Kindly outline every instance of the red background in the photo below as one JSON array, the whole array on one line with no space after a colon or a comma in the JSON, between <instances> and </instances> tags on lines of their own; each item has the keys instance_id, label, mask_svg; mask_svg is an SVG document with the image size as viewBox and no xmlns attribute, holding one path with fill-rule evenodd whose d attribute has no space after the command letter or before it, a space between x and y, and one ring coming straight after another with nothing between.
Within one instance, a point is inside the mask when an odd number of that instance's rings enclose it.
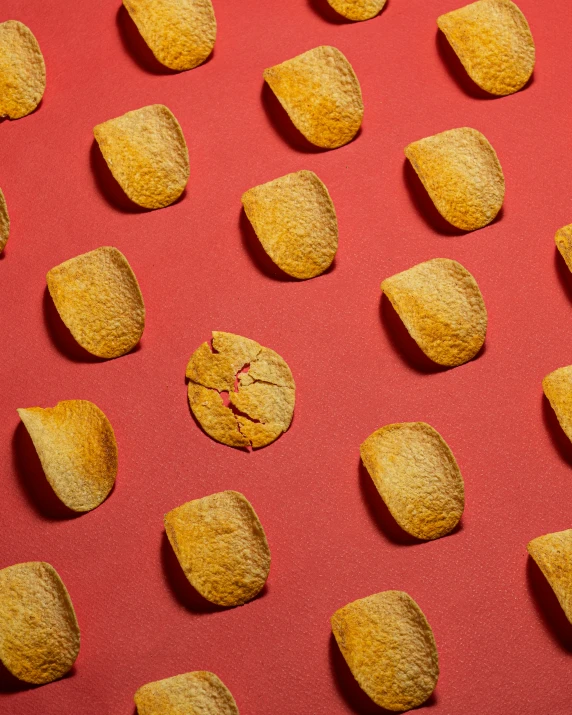
<instances>
[{"instance_id":1,"label":"red background","mask_svg":"<svg viewBox=\"0 0 572 715\"><path fill-rule=\"evenodd\" d=\"M0 124L0 179L12 220L12 233L0 265L2 360L0 439L0 566L41 558L55 566L71 594L82 632L81 652L69 678L30 690L1 673L0 710L16 715L134 714L133 693L143 683L196 669L213 670L229 686L243 715L381 713L355 685L330 635L329 617L339 606L384 589L405 589L428 616L438 645L442 675L428 707L436 714L570 713L572 631L525 549L531 537L571 527L572 450L542 395L542 376L572 361L572 281L552 242L556 228L572 221L571 2L520 0L537 44L534 79L520 94L485 99L468 80L437 33L436 17L460 4L451 0L390 0L379 18L353 25L335 18L322 0L215 0L219 34L213 56L203 67L174 74L155 64L118 1L3 0L0 20L19 19L33 29L47 61L47 88L42 105L32 116ZM187 359L213 329L237 332L276 350L288 361L298 386L294 425L277 443L250 455L211 441L188 413L184 373ZM240 490L252 502L266 530L274 559L266 592L256 600L236 610L213 609L192 594L164 537L162 514L183 502L225 489ZM359 444L374 430L388 422L426 420L444 436L456 456L467 486L462 529L433 543L412 543L393 523L359 461ZM485 298L490 320L485 350L470 364L442 372L426 362L380 297L381 279L432 257L456 258L474 274ZM127 256L139 280L147 308L147 324L139 350L113 361L93 361L68 337L45 290L45 273L61 261L103 245L115 245ZM121 462L115 490L94 512L70 519L47 486L15 408L52 405L72 397L92 400L107 414L116 432ZM263 258L240 207L243 190L299 169L313 169L326 184L337 209L341 242L333 271L309 282L286 281ZM506 177L506 198L501 218L483 230L461 235L440 222L404 159L403 147L412 140L466 124L483 132L498 153ZM128 205L106 170L92 136L93 125L150 103L164 103L176 114L186 136L192 174L184 198L165 210L145 212ZM320 44L334 44L349 58L361 83L365 107L363 130L354 142L336 151L316 151L295 132L262 81L262 70Z\"/></svg>"}]
</instances>

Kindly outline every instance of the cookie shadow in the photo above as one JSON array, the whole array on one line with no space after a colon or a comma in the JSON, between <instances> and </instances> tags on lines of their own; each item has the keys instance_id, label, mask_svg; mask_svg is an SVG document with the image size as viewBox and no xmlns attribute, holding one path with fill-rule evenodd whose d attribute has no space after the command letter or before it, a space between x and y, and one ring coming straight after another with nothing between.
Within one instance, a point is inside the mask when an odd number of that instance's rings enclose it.
<instances>
[{"instance_id":1,"label":"cookie shadow","mask_svg":"<svg viewBox=\"0 0 572 715\"><path fill-rule=\"evenodd\" d=\"M159 75L174 75L179 74L179 71L171 69L160 63L155 56L141 35L135 23L124 6L120 5L116 15L116 24L118 31L124 50L137 65L141 69L150 74Z\"/></svg>"},{"instance_id":2,"label":"cookie shadow","mask_svg":"<svg viewBox=\"0 0 572 715\"><path fill-rule=\"evenodd\" d=\"M299 279L289 275L275 264L264 249L246 214L244 207L242 207L239 219L239 227L241 235L242 244L254 264L263 275L277 281L300 283L315 279L333 272L336 268L336 256L327 269L318 275L307 279Z\"/></svg>"},{"instance_id":3,"label":"cookie shadow","mask_svg":"<svg viewBox=\"0 0 572 715\"><path fill-rule=\"evenodd\" d=\"M324 20L328 23L338 25L351 24L355 24L360 21L351 20L336 12L332 6L325 0L308 0L308 4L311 9ZM371 18L372 20L384 13L391 0L387 0L381 11Z\"/></svg>"},{"instance_id":4,"label":"cookie shadow","mask_svg":"<svg viewBox=\"0 0 572 715\"><path fill-rule=\"evenodd\" d=\"M82 363L96 363L105 362L106 358L100 358L91 354L78 344L67 327L63 322L54 304L48 289L46 285L43 297L43 314L44 324L53 344L61 355L75 362ZM140 349L138 344L133 351Z\"/></svg>"},{"instance_id":5,"label":"cookie shadow","mask_svg":"<svg viewBox=\"0 0 572 715\"><path fill-rule=\"evenodd\" d=\"M90 150L90 165L96 186L108 204L118 211L127 214L141 214L159 210L161 208L146 208L138 205L127 196L113 175L106 162L102 154L99 145L94 138ZM185 199L187 191L186 186L177 199L161 209L176 205Z\"/></svg>"},{"instance_id":6,"label":"cookie shadow","mask_svg":"<svg viewBox=\"0 0 572 715\"><path fill-rule=\"evenodd\" d=\"M404 531L395 520L380 495L364 464L360 458L358 469L360 492L363 504L368 512L371 519L385 538L395 545L407 546L422 544L426 541L417 538Z\"/></svg>"},{"instance_id":7,"label":"cookie shadow","mask_svg":"<svg viewBox=\"0 0 572 715\"><path fill-rule=\"evenodd\" d=\"M313 11L317 15L330 24L338 25L353 24L353 21L337 13L331 5L325 0L307 0L307 4Z\"/></svg>"},{"instance_id":8,"label":"cookie shadow","mask_svg":"<svg viewBox=\"0 0 572 715\"><path fill-rule=\"evenodd\" d=\"M22 681L15 677L4 665L0 660L0 693L5 695L18 693L39 688L43 688L50 685L50 683L40 684L33 684ZM76 676L75 664L69 671L60 678L51 682L56 682ZM9 709L3 711L8 715Z\"/></svg>"},{"instance_id":9,"label":"cookie shadow","mask_svg":"<svg viewBox=\"0 0 572 715\"><path fill-rule=\"evenodd\" d=\"M112 207L121 212L131 214L146 213L154 209L147 209L139 206L129 199L112 174L101 152L97 142L94 138L90 150L90 166L97 187L99 191L105 199Z\"/></svg>"},{"instance_id":10,"label":"cookie shadow","mask_svg":"<svg viewBox=\"0 0 572 715\"><path fill-rule=\"evenodd\" d=\"M338 693L343 699L352 712L358 715L394 715L394 711L390 711L375 704L361 688L355 679L340 650L334 635L330 632L329 647L329 656L330 670ZM437 697L434 691L427 701L414 710L437 706Z\"/></svg>"},{"instance_id":11,"label":"cookie shadow","mask_svg":"<svg viewBox=\"0 0 572 715\"><path fill-rule=\"evenodd\" d=\"M179 604L189 611L196 614L207 614L230 610L237 606L221 606L210 602L201 595L189 582L168 539L166 532L163 531L161 545L161 561L164 579ZM259 593L247 603L252 602L264 597L268 592L268 586L266 583Z\"/></svg>"},{"instance_id":12,"label":"cookie shadow","mask_svg":"<svg viewBox=\"0 0 572 715\"><path fill-rule=\"evenodd\" d=\"M71 510L58 498L46 478L39 458L31 438L24 424L20 422L16 428L12 441L12 454L14 467L19 484L30 506L44 519L50 521L58 521L79 518L83 513Z\"/></svg>"},{"instance_id":13,"label":"cookie shadow","mask_svg":"<svg viewBox=\"0 0 572 715\"><path fill-rule=\"evenodd\" d=\"M436 45L438 54L449 76L458 87L466 94L474 99L485 100L492 100L498 97L487 92L481 88L471 79L444 33L438 28L436 35Z\"/></svg>"},{"instance_id":14,"label":"cookie shadow","mask_svg":"<svg viewBox=\"0 0 572 715\"><path fill-rule=\"evenodd\" d=\"M294 150L300 153L315 154L331 151L333 149L319 147L309 142L295 126L269 85L264 81L262 86L261 97L262 105L268 122L285 143ZM348 144L350 144L361 135L362 130L361 126L356 134Z\"/></svg>"},{"instance_id":15,"label":"cookie shadow","mask_svg":"<svg viewBox=\"0 0 572 715\"><path fill-rule=\"evenodd\" d=\"M458 87L467 95L478 100L489 100L502 99L502 96L492 94L479 87L471 78L443 32L438 29L436 35L436 45L438 54L449 76ZM531 76L524 86L518 92L522 91L530 87L534 82L534 71Z\"/></svg>"},{"instance_id":16,"label":"cookie shadow","mask_svg":"<svg viewBox=\"0 0 572 715\"><path fill-rule=\"evenodd\" d=\"M563 651L572 655L572 625L568 620L553 590L533 558L529 555L527 559L527 585L529 594L537 613L545 628Z\"/></svg>"},{"instance_id":17,"label":"cookie shadow","mask_svg":"<svg viewBox=\"0 0 572 715\"><path fill-rule=\"evenodd\" d=\"M0 660L0 693L5 695L12 694L38 688L43 686L28 683L21 681L12 674L4 665ZM6 709L5 713L9 713L9 709Z\"/></svg>"},{"instance_id":18,"label":"cookie shadow","mask_svg":"<svg viewBox=\"0 0 572 715\"><path fill-rule=\"evenodd\" d=\"M42 108L44 101L44 95L40 101L33 110L26 114L20 117L12 118L8 116L4 116L0 117L0 125L6 122L8 124L13 122L17 122L22 119L25 119L35 114Z\"/></svg>"},{"instance_id":19,"label":"cookie shadow","mask_svg":"<svg viewBox=\"0 0 572 715\"><path fill-rule=\"evenodd\" d=\"M299 280L287 274L278 267L267 254L259 240L242 206L239 219L239 226L241 237L243 247L249 255L253 263L263 275L277 281L286 282L300 282Z\"/></svg>"},{"instance_id":20,"label":"cookie shadow","mask_svg":"<svg viewBox=\"0 0 572 715\"><path fill-rule=\"evenodd\" d=\"M219 606L208 601L197 592L190 583L186 577L168 539L166 532L163 532L161 543L161 561L164 578L170 590L173 594L180 605L192 612L198 614L211 613L228 610L226 607Z\"/></svg>"},{"instance_id":21,"label":"cookie shadow","mask_svg":"<svg viewBox=\"0 0 572 715\"><path fill-rule=\"evenodd\" d=\"M424 220L435 233L444 236L463 236L468 233L453 226L440 215L419 177L408 159L405 159L403 166L403 179L412 204L415 209L417 214Z\"/></svg>"},{"instance_id":22,"label":"cookie shadow","mask_svg":"<svg viewBox=\"0 0 572 715\"><path fill-rule=\"evenodd\" d=\"M411 336L389 299L382 293L379 306L380 320L384 331L390 343L397 354L407 366L423 374L433 374L448 371L453 367L439 365L426 356ZM485 349L485 343L474 359L482 354Z\"/></svg>"},{"instance_id":23,"label":"cookie shadow","mask_svg":"<svg viewBox=\"0 0 572 715\"><path fill-rule=\"evenodd\" d=\"M418 214L428 225L434 232L442 236L454 237L463 236L474 233L478 230L472 231L465 231L457 228L444 219L438 211L423 184L409 160L405 159L403 166L403 179L412 204ZM495 217L487 226L493 225L502 219L504 212L504 207L501 206L500 210Z\"/></svg>"},{"instance_id":24,"label":"cookie shadow","mask_svg":"<svg viewBox=\"0 0 572 715\"><path fill-rule=\"evenodd\" d=\"M542 401L543 420L545 427L549 434L553 445L563 461L570 466L572 466L572 443L564 432L552 407L547 397L543 393Z\"/></svg>"},{"instance_id":25,"label":"cookie shadow","mask_svg":"<svg viewBox=\"0 0 572 715\"><path fill-rule=\"evenodd\" d=\"M555 248L555 268L558 280L562 288L566 294L569 301L572 303L572 274L558 248Z\"/></svg>"}]
</instances>

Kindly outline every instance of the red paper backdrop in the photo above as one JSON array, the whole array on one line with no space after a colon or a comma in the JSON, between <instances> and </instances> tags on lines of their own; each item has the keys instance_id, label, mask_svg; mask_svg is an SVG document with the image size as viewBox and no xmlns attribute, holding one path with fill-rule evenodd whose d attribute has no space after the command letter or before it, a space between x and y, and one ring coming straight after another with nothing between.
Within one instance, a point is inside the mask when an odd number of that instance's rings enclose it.
<instances>
[{"instance_id":1,"label":"red paper backdrop","mask_svg":"<svg viewBox=\"0 0 572 715\"><path fill-rule=\"evenodd\" d=\"M212 669L229 686L243 715L381 713L356 687L330 635L329 616L345 603L385 589L404 589L416 599L433 627L442 673L429 709L437 714L570 713L572 633L536 567L527 559L526 544L533 537L572 526L572 452L541 392L543 375L572 361L572 281L552 242L556 229L572 220L571 5L568 0L518 0L532 27L538 58L533 80L523 92L501 99L484 98L469 83L437 31L435 17L459 5L451 0L391 0L378 18L357 25L336 19L322 0L215 0L219 34L213 57L202 67L175 75L155 64L118 1L3 0L0 20L19 19L34 31L46 59L48 85L42 105L33 116L0 124L0 179L12 220L12 234L0 263L2 360L0 439L0 566L41 558L54 565L70 591L82 631L81 652L70 677L37 689L18 686L4 672L0 680L0 711L16 715L134 714L133 693L143 683L196 669ZM249 336L278 351L290 365L298 385L295 419L288 433L268 448L247 454L210 441L188 412L184 374L187 358L214 328ZM188 500L224 489L240 490L251 500L266 530L274 559L266 593L255 601L230 611L205 608L185 582L163 534L163 513ZM426 420L444 436L458 459L466 484L466 509L459 532L431 543L413 544L393 524L359 462L359 444L386 422ZM381 279L434 256L457 259L475 275L486 301L490 319L485 351L470 364L443 372L428 365L380 298ZM103 245L114 245L126 254L140 282L149 318L139 350L115 361L90 361L65 334L45 289L45 273L61 261ZM15 408L52 405L69 398L91 399L106 412L116 432L121 462L116 487L109 499L92 513L68 519L46 485ZM325 181L337 209L341 242L333 271L309 282L284 281L263 259L240 207L243 190L299 169L312 169ZM498 152L506 178L506 200L500 220L480 231L456 236L439 221L404 160L403 147L412 140L466 124L483 132ZM93 125L149 103L165 103L180 121L189 147L191 177L183 200L164 210L143 213L128 206L108 176L91 134ZM296 134L261 79L263 69L320 44L334 44L349 58L361 83L366 108L362 132L353 143L335 151L316 151Z\"/></svg>"}]
</instances>

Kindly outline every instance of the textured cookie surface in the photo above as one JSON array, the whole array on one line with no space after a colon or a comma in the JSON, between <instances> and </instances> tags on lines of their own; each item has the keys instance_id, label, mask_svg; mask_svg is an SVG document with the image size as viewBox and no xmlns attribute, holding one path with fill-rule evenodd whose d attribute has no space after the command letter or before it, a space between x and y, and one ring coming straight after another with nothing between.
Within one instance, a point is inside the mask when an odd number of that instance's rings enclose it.
<instances>
[{"instance_id":1,"label":"textured cookie surface","mask_svg":"<svg viewBox=\"0 0 572 715\"><path fill-rule=\"evenodd\" d=\"M566 263L570 271L572 271L572 223L561 228L556 232L555 239L556 246Z\"/></svg>"},{"instance_id":2,"label":"textured cookie surface","mask_svg":"<svg viewBox=\"0 0 572 715\"><path fill-rule=\"evenodd\" d=\"M229 446L258 448L270 444L289 428L293 415L295 400L295 384L289 367L280 355L252 340L235 334L213 331L212 349L208 343L203 343L192 355L187 366L186 375L188 379L188 397L192 412L206 433L214 439ZM228 394L228 406L224 401L221 393Z\"/></svg>"},{"instance_id":3,"label":"textured cookie surface","mask_svg":"<svg viewBox=\"0 0 572 715\"><path fill-rule=\"evenodd\" d=\"M360 686L377 705L392 711L402 712L420 705L430 697L436 685L439 673L438 654L432 631L424 615L414 600L407 594L401 591L385 591L356 601L338 610L331 618L332 630L341 651L353 675Z\"/></svg>"},{"instance_id":4,"label":"textured cookie surface","mask_svg":"<svg viewBox=\"0 0 572 715\"><path fill-rule=\"evenodd\" d=\"M526 548L543 573L553 590L568 620L572 623L572 529L544 535L532 540Z\"/></svg>"},{"instance_id":5,"label":"textured cookie surface","mask_svg":"<svg viewBox=\"0 0 572 715\"><path fill-rule=\"evenodd\" d=\"M543 381L543 390L553 409L563 430L569 439L572 441L572 365L555 370L546 376Z\"/></svg>"},{"instance_id":6,"label":"textured cookie surface","mask_svg":"<svg viewBox=\"0 0 572 715\"><path fill-rule=\"evenodd\" d=\"M82 512L94 509L105 499L113 487L117 472L117 448L113 429L103 412L94 403L84 400L70 400L60 402L53 408L35 407L17 410L30 435L40 459L46 478L61 501L72 510Z\"/></svg>"},{"instance_id":7,"label":"textured cookie surface","mask_svg":"<svg viewBox=\"0 0 572 715\"><path fill-rule=\"evenodd\" d=\"M239 712L232 694L215 674L207 671L195 671L146 684L138 689L134 697L138 715L238 715Z\"/></svg>"},{"instance_id":8,"label":"textured cookie surface","mask_svg":"<svg viewBox=\"0 0 572 715\"><path fill-rule=\"evenodd\" d=\"M484 90L495 95L506 95L516 92L524 86L532 74L535 63L535 45L526 19L518 7L510 0L478 0L478 1L438 17L437 24L447 38L471 79Z\"/></svg>"},{"instance_id":9,"label":"textured cookie surface","mask_svg":"<svg viewBox=\"0 0 572 715\"><path fill-rule=\"evenodd\" d=\"M233 606L242 605L256 596L265 584L270 569L270 552L263 528L252 506L242 494L232 491L225 491L192 501L174 509L165 515L165 527L167 535L184 572L192 586L206 599L221 606Z\"/></svg>"},{"instance_id":10,"label":"textured cookie surface","mask_svg":"<svg viewBox=\"0 0 572 715\"><path fill-rule=\"evenodd\" d=\"M123 0L123 4L132 18L145 41L159 62L173 70L189 70L199 65L206 60L214 47L217 29L215 16L211 0Z\"/></svg>"},{"instance_id":11,"label":"textured cookie surface","mask_svg":"<svg viewBox=\"0 0 572 715\"><path fill-rule=\"evenodd\" d=\"M68 592L53 566L43 562L29 562L15 565L0 570L0 659L6 668L16 677L28 683L43 684L58 679L70 670L78 655L80 644L80 633L74 610Z\"/></svg>"},{"instance_id":12,"label":"textured cookie surface","mask_svg":"<svg viewBox=\"0 0 572 715\"><path fill-rule=\"evenodd\" d=\"M405 148L405 154L415 170L439 213L453 226L466 231L476 230L490 223L497 215L503 203L505 191L504 175L496 153L485 137L478 131L468 127L464 127L447 131L413 142Z\"/></svg>"},{"instance_id":13,"label":"textured cookie surface","mask_svg":"<svg viewBox=\"0 0 572 715\"><path fill-rule=\"evenodd\" d=\"M27 26L18 21L10 20L0 24L0 117L8 117L12 119L20 118L29 114L34 111L42 99L46 83L45 65L42 53L35 37Z\"/></svg>"},{"instance_id":14,"label":"textured cookie surface","mask_svg":"<svg viewBox=\"0 0 572 715\"><path fill-rule=\"evenodd\" d=\"M300 171L252 188L243 195L242 201L246 214L266 252L278 267L295 278L304 279L315 277L328 269L334 259L338 244L338 226L334 207L326 187L314 173L309 171Z\"/></svg>"},{"instance_id":15,"label":"textured cookie surface","mask_svg":"<svg viewBox=\"0 0 572 715\"><path fill-rule=\"evenodd\" d=\"M390 301L412 337L427 356L436 363L446 366L455 366L465 363L476 355L484 343L487 326L487 314L483 299L477 284L473 277L461 264L449 259L436 258L420 264L384 280L381 288Z\"/></svg>"},{"instance_id":16,"label":"textured cookie surface","mask_svg":"<svg viewBox=\"0 0 572 715\"><path fill-rule=\"evenodd\" d=\"M360 86L352 67L343 54L332 46L320 46L264 71L264 78L290 117L297 129L312 143L323 148L337 148L351 141L361 126L363 114L363 105Z\"/></svg>"},{"instance_id":17,"label":"textured cookie surface","mask_svg":"<svg viewBox=\"0 0 572 715\"><path fill-rule=\"evenodd\" d=\"M419 539L435 539L448 533L459 523L464 507L464 483L456 461L450 449L439 433L425 422L392 424L382 427L367 438L360 447L361 458L387 507L401 528Z\"/></svg>"},{"instance_id":18,"label":"textured cookie surface","mask_svg":"<svg viewBox=\"0 0 572 715\"><path fill-rule=\"evenodd\" d=\"M187 146L179 123L167 107L158 104L131 111L94 127L94 135L103 156L113 176L131 201L145 208L155 209L171 205L184 191L189 177L189 163Z\"/></svg>"},{"instance_id":19,"label":"textured cookie surface","mask_svg":"<svg viewBox=\"0 0 572 715\"><path fill-rule=\"evenodd\" d=\"M79 344L91 354L104 358L114 358L126 354L138 343L143 331L145 322L145 310L141 293L135 275L123 254L114 247L102 247L68 260L50 270L47 275L48 289L61 318Z\"/></svg>"},{"instance_id":20,"label":"textured cookie surface","mask_svg":"<svg viewBox=\"0 0 572 715\"><path fill-rule=\"evenodd\" d=\"M386 0L328 0L328 2L333 9L341 15L353 21L362 21L370 19L376 16L385 6Z\"/></svg>"}]
</instances>

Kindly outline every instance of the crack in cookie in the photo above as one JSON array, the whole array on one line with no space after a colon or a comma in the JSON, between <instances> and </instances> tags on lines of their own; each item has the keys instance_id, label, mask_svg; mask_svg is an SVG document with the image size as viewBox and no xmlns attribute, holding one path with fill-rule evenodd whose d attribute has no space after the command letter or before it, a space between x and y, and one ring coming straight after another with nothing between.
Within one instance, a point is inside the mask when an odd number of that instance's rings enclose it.
<instances>
[{"instance_id":1,"label":"crack in cookie","mask_svg":"<svg viewBox=\"0 0 572 715\"><path fill-rule=\"evenodd\" d=\"M187 366L188 396L191 410L205 432L214 439L229 446L246 448L250 447L257 448L266 446L275 440L290 427L295 403L295 384L289 367L280 355L252 340L234 334L214 331L211 346L205 341L192 355ZM221 393L228 393L227 405Z\"/></svg>"}]
</instances>

